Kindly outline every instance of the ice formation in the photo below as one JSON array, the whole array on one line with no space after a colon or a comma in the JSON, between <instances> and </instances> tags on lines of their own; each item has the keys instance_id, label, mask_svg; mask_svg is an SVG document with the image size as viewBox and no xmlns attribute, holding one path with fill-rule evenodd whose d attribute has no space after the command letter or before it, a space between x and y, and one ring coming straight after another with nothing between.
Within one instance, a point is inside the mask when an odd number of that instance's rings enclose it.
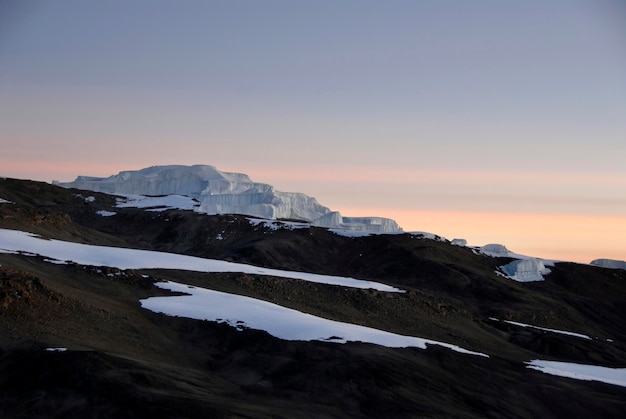
<instances>
[{"instance_id":1,"label":"ice formation","mask_svg":"<svg viewBox=\"0 0 626 419\"><path fill-rule=\"evenodd\" d=\"M380 217L343 217L339 212L335 211L326 214L311 223L312 225L322 227L346 230L384 233L389 232L398 232L402 230L394 220Z\"/></svg>"},{"instance_id":2,"label":"ice formation","mask_svg":"<svg viewBox=\"0 0 626 419\"><path fill-rule=\"evenodd\" d=\"M452 246L453 245L464 246L467 246L467 240L463 239L456 238L451 241Z\"/></svg>"},{"instance_id":3,"label":"ice formation","mask_svg":"<svg viewBox=\"0 0 626 419\"><path fill-rule=\"evenodd\" d=\"M194 207L195 211L210 214L241 214L267 219L291 219L312 222L314 226L380 233L394 233L403 231L394 220L378 217L344 217L317 202L315 198L299 193L277 191L269 184L253 182L248 175L237 173L222 172L210 165L197 165L191 166L172 165L168 166L155 166L135 171L123 171L107 178L78 176L74 182L54 183L61 186L117 194L159 196L184 195L197 200L198 205Z\"/></svg>"},{"instance_id":4,"label":"ice formation","mask_svg":"<svg viewBox=\"0 0 626 419\"><path fill-rule=\"evenodd\" d=\"M494 257L510 257L510 252L504 245L500 244L488 244L479 248L480 252L483 254Z\"/></svg>"},{"instance_id":5,"label":"ice formation","mask_svg":"<svg viewBox=\"0 0 626 419\"><path fill-rule=\"evenodd\" d=\"M625 269L626 271L626 261L615 260L609 259L595 259L597 260L593 260L590 264L595 266L614 269Z\"/></svg>"},{"instance_id":6,"label":"ice formation","mask_svg":"<svg viewBox=\"0 0 626 419\"><path fill-rule=\"evenodd\" d=\"M544 281L543 275L550 273L550 269L546 268L543 261L538 259L530 258L528 259L516 260L499 268L511 279L521 282Z\"/></svg>"}]
</instances>

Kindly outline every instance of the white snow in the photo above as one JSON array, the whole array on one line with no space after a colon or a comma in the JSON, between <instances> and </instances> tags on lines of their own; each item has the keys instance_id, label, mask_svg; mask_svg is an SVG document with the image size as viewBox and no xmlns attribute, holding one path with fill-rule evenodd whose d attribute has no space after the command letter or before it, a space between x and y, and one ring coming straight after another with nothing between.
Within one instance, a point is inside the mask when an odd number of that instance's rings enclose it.
<instances>
[{"instance_id":1,"label":"white snow","mask_svg":"<svg viewBox=\"0 0 626 419\"><path fill-rule=\"evenodd\" d=\"M504 320L500 320L496 318L490 317L490 320L497 321L502 321L506 323L522 327L536 329L550 332L567 335L571 336L590 340L592 339L590 336L578 333L566 331L555 329L541 327L523 323L512 321Z\"/></svg>"},{"instance_id":2,"label":"white snow","mask_svg":"<svg viewBox=\"0 0 626 419\"><path fill-rule=\"evenodd\" d=\"M67 348L61 347L49 347L51 348L46 348L46 351L51 352L63 352L67 351Z\"/></svg>"},{"instance_id":3,"label":"white snow","mask_svg":"<svg viewBox=\"0 0 626 419\"><path fill-rule=\"evenodd\" d=\"M83 199L83 201L88 203L92 203L96 201L96 198L93 196L88 196L86 197L81 194L75 194L76 197L82 199ZM53 181L53 184L55 184L55 181Z\"/></svg>"},{"instance_id":4,"label":"white snow","mask_svg":"<svg viewBox=\"0 0 626 419\"><path fill-rule=\"evenodd\" d=\"M451 241L452 246L453 245L462 246L467 246L467 241L466 239L462 239L456 238Z\"/></svg>"},{"instance_id":5,"label":"white snow","mask_svg":"<svg viewBox=\"0 0 626 419\"><path fill-rule=\"evenodd\" d=\"M239 272L249 274L273 276L334 285L391 292L405 292L400 289L376 282L362 280L346 277L333 276L265 268L250 265L162 252L142 250L89 245L55 240L44 240L30 233L12 230L0 229L0 252L28 252L63 261L70 261L85 265L116 267L120 269L173 269L203 272Z\"/></svg>"},{"instance_id":6,"label":"white snow","mask_svg":"<svg viewBox=\"0 0 626 419\"><path fill-rule=\"evenodd\" d=\"M116 215L118 213L114 212L105 210L99 210L95 213L103 217L108 217Z\"/></svg>"},{"instance_id":7,"label":"white snow","mask_svg":"<svg viewBox=\"0 0 626 419\"><path fill-rule=\"evenodd\" d=\"M0 204L11 204L14 202L1 198L0 199Z\"/></svg>"},{"instance_id":8,"label":"white snow","mask_svg":"<svg viewBox=\"0 0 626 419\"><path fill-rule=\"evenodd\" d=\"M509 278L519 282L543 281L544 279L543 275L548 275L551 271L545 267L543 260L535 259L524 259L520 260L516 260L506 265L499 267L507 276Z\"/></svg>"},{"instance_id":9,"label":"white snow","mask_svg":"<svg viewBox=\"0 0 626 419\"><path fill-rule=\"evenodd\" d=\"M548 374L571 378L579 380L594 381L598 381L619 386L626 387L626 368L611 368L599 366L554 361L538 360L533 360L526 363L528 368L534 369Z\"/></svg>"},{"instance_id":10,"label":"white snow","mask_svg":"<svg viewBox=\"0 0 626 419\"><path fill-rule=\"evenodd\" d=\"M626 271L626 261L617 260L609 259L595 259L590 263L591 265L601 267L615 269L625 269Z\"/></svg>"},{"instance_id":11,"label":"white snow","mask_svg":"<svg viewBox=\"0 0 626 419\"><path fill-rule=\"evenodd\" d=\"M189 209L208 214L241 214L267 219L286 219L307 221L323 227L383 233L393 233L402 231L395 221L380 217L343 217L339 214L331 213L330 209L320 204L313 198L301 193L276 191L272 185L254 182L245 174L222 172L212 166L204 165L185 166L172 165L170 166L155 166L135 171L124 171L107 178L80 176L73 182L54 183L61 186L97 191L114 194L124 194L128 196L125 202L120 202L118 206L148 208L174 208ZM171 195L183 196L188 199L178 198L172 202L163 202Z\"/></svg>"},{"instance_id":12,"label":"white snow","mask_svg":"<svg viewBox=\"0 0 626 419\"><path fill-rule=\"evenodd\" d=\"M412 231L407 234L420 238L434 240L442 242L447 242L447 239L441 236L432 233L419 231Z\"/></svg>"},{"instance_id":13,"label":"white snow","mask_svg":"<svg viewBox=\"0 0 626 419\"><path fill-rule=\"evenodd\" d=\"M68 264L68 261L59 260L57 259L52 259L46 258L45 257L44 262L55 264Z\"/></svg>"},{"instance_id":14,"label":"white snow","mask_svg":"<svg viewBox=\"0 0 626 419\"><path fill-rule=\"evenodd\" d=\"M164 211L170 209L192 210L198 207L199 205L198 201L189 197L175 194L164 196L148 196L133 194L125 194L122 199L118 197L116 207L121 208L140 208L149 209L153 211Z\"/></svg>"},{"instance_id":15,"label":"white snow","mask_svg":"<svg viewBox=\"0 0 626 419\"><path fill-rule=\"evenodd\" d=\"M302 229L311 227L309 223L296 222L288 221L280 221L264 219L252 218L247 218L251 225L258 226L263 226L269 229L274 231L282 229L289 230Z\"/></svg>"},{"instance_id":16,"label":"white snow","mask_svg":"<svg viewBox=\"0 0 626 419\"><path fill-rule=\"evenodd\" d=\"M456 345L415 337L396 334L367 327L325 319L264 301L252 298L220 292L173 282L163 282L155 284L161 288L188 294L182 296L152 297L140 301L143 308L175 316L214 321L224 321L234 327L264 330L276 337L287 340L318 340L339 343L354 341L372 343L389 347L416 347L426 349L426 345L439 345L462 353L488 357L484 354L467 350Z\"/></svg>"}]
</instances>

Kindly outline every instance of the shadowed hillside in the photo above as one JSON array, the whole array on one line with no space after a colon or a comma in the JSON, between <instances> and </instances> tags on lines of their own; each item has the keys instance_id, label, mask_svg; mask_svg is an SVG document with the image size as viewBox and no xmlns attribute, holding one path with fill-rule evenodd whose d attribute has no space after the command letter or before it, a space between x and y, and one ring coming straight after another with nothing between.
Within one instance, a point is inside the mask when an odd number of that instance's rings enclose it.
<instances>
[{"instance_id":1,"label":"shadowed hillside","mask_svg":"<svg viewBox=\"0 0 626 419\"><path fill-rule=\"evenodd\" d=\"M4 417L553 417L619 417L626 407L626 387L553 376L527 368L524 362L540 358L625 369L626 271L558 262L542 282L519 283L495 273L510 258L493 258L450 243L409 234L345 237L324 229L277 222L264 223L239 215L210 216L182 210L152 211L134 208L117 208L115 197L94 192L66 189L43 183L6 179L0 181L0 198L10 202L0 204L0 228L32 232L48 238L91 244L147 249L241 262L265 267L367 279L399 287L407 292L392 293L244 273L214 273L157 269L135 270L53 263L34 255L0 253L0 344L0 408ZM140 299L171 293L152 285L162 279L257 298L325 318L451 343L487 354L489 358L462 354L437 346L395 349L371 344L281 340L259 330L239 330L226 324L168 316L141 308ZM590 338L551 332L545 329L575 332ZM503 320L538 326L523 327ZM49 351L45 348L68 348L63 351Z\"/></svg>"}]
</instances>

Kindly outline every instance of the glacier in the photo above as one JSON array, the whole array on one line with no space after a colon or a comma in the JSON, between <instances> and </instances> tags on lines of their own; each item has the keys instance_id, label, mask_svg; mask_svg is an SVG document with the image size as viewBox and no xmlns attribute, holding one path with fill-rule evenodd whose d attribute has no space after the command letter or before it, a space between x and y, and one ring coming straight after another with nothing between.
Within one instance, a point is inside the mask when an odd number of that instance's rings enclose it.
<instances>
[{"instance_id":1,"label":"glacier","mask_svg":"<svg viewBox=\"0 0 626 419\"><path fill-rule=\"evenodd\" d=\"M312 225L325 228L346 230L378 233L401 232L402 230L394 220L381 217L343 217L337 210L326 214L311 223Z\"/></svg>"},{"instance_id":2,"label":"glacier","mask_svg":"<svg viewBox=\"0 0 626 419\"><path fill-rule=\"evenodd\" d=\"M533 258L528 258L530 259L516 260L506 265L499 267L509 278L519 282L524 282L543 281L544 279L543 275L550 274L551 270L545 266L544 262L545 261Z\"/></svg>"},{"instance_id":3,"label":"glacier","mask_svg":"<svg viewBox=\"0 0 626 419\"><path fill-rule=\"evenodd\" d=\"M479 252L485 255L493 257L511 257L512 255L510 251L502 244L487 244L479 248Z\"/></svg>"},{"instance_id":4,"label":"glacier","mask_svg":"<svg viewBox=\"0 0 626 419\"><path fill-rule=\"evenodd\" d=\"M339 213L319 204L316 199L302 193L277 191L272 185L252 181L248 175L240 173L223 172L210 165L169 165L165 166L155 166L133 171L126 171L104 178L88 176L79 176L72 182L52 182L59 186L106 193L133 196L132 201L137 201L137 195L153 197L176 195L189 197L198 203L192 207L194 211L209 214L241 214L270 220L285 219L305 221L319 227L374 233L398 233L404 231L394 220L380 217L344 217Z\"/></svg>"},{"instance_id":5,"label":"glacier","mask_svg":"<svg viewBox=\"0 0 626 419\"><path fill-rule=\"evenodd\" d=\"M592 261L591 260L590 265L607 268L614 269L622 269L626 270L626 261L617 260L609 259L596 259Z\"/></svg>"}]
</instances>

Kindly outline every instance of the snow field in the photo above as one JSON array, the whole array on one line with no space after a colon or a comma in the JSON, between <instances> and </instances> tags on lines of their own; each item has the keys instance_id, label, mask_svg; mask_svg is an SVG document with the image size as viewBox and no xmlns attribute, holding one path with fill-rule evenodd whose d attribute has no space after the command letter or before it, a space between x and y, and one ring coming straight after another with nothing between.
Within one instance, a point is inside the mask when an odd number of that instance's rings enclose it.
<instances>
[{"instance_id":1,"label":"snow field","mask_svg":"<svg viewBox=\"0 0 626 419\"><path fill-rule=\"evenodd\" d=\"M335 321L315 316L257 299L167 281L155 284L161 288L188 294L181 296L153 297L140 301L143 308L169 315L212 321L224 321L237 328L249 328L263 330L278 338L286 340L318 340L339 343L345 343L350 341L371 343L389 347L415 347L426 349L427 345L438 345L461 353L489 357L485 354L468 350L455 345L417 337L401 335L358 325Z\"/></svg>"},{"instance_id":2,"label":"snow field","mask_svg":"<svg viewBox=\"0 0 626 419\"><path fill-rule=\"evenodd\" d=\"M250 265L169 253L143 250L90 245L54 240L46 240L39 238L32 234L14 230L0 229L0 252L27 252L62 261L69 261L80 264L86 265L115 267L121 269L173 269L203 272L230 272L272 276L293 279L298 279L318 283L366 289L373 289L386 292L405 292L397 288L377 282L361 280L351 278L265 268Z\"/></svg>"}]
</instances>

